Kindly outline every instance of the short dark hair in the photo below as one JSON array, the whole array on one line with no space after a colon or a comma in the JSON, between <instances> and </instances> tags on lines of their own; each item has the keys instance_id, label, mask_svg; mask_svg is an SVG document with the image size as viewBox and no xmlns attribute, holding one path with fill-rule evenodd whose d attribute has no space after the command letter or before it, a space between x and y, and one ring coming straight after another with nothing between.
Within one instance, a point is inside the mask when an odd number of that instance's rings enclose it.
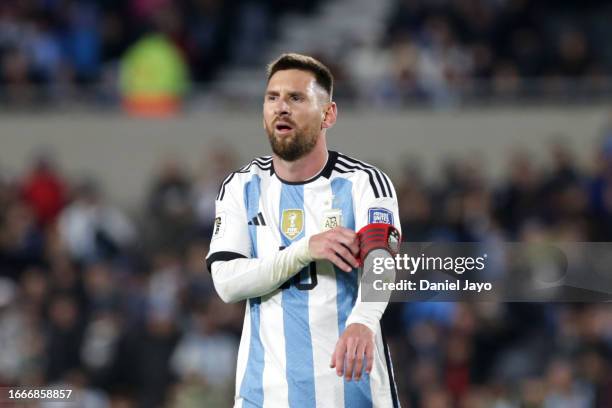
<instances>
[{"instance_id":1,"label":"short dark hair","mask_svg":"<svg viewBox=\"0 0 612 408\"><path fill-rule=\"evenodd\" d=\"M267 66L267 82L277 72L283 70L295 69L309 72L314 75L316 83L322 87L327 92L331 99L333 91L333 76L330 70L322 63L316 59L310 56L294 53L284 53Z\"/></svg>"}]
</instances>

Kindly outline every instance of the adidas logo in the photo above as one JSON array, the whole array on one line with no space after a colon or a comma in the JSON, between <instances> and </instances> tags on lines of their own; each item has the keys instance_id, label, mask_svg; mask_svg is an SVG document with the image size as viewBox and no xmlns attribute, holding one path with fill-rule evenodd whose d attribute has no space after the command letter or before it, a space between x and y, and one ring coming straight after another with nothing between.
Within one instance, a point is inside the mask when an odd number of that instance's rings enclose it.
<instances>
[{"instance_id":1,"label":"adidas logo","mask_svg":"<svg viewBox=\"0 0 612 408\"><path fill-rule=\"evenodd\" d=\"M261 212L259 212L257 216L253 217L253 219L248 222L248 225L262 226L266 226L266 225L265 221Z\"/></svg>"}]
</instances>

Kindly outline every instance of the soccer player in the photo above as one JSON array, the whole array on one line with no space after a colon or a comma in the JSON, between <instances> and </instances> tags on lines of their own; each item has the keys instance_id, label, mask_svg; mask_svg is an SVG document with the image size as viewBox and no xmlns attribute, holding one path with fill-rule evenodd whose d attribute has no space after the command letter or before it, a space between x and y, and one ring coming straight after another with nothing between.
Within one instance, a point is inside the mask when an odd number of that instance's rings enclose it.
<instances>
[{"instance_id":1,"label":"soccer player","mask_svg":"<svg viewBox=\"0 0 612 408\"><path fill-rule=\"evenodd\" d=\"M226 303L248 299L237 364L235 407L399 407L389 354L381 332L380 321L387 302L361 302L359 292L358 252L360 242L355 232L371 223L389 223L400 229L396 196L392 183L383 172L372 166L340 153L327 150L326 133L337 120L337 105L332 100L333 78L328 68L314 58L297 54L284 54L268 66L267 83L263 106L263 125L272 148L272 155L257 158L225 179L218 194L213 235L207 261L217 293Z\"/></svg>"}]
</instances>

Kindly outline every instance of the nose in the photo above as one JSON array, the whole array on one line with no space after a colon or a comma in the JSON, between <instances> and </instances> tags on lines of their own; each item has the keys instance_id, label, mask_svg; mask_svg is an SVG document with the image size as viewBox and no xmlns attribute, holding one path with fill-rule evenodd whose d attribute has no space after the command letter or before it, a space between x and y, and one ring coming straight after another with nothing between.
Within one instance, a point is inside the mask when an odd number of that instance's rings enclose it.
<instances>
[{"instance_id":1,"label":"nose","mask_svg":"<svg viewBox=\"0 0 612 408\"><path fill-rule=\"evenodd\" d=\"M290 107L289 109L289 104L283 99L285 98L279 98L279 99L275 107L275 112L276 116L287 116L291 114Z\"/></svg>"}]
</instances>

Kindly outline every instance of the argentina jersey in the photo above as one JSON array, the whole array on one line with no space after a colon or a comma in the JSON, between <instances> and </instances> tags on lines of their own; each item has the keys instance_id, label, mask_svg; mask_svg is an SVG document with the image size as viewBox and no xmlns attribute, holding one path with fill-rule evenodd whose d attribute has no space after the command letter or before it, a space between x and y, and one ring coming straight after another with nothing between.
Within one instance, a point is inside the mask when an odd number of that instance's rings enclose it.
<instances>
[{"instance_id":1,"label":"argentina jersey","mask_svg":"<svg viewBox=\"0 0 612 408\"><path fill-rule=\"evenodd\" d=\"M373 368L369 375L364 373L360 381L345 381L329 365L337 341L358 298L359 281L358 270L346 273L327 261L313 262L275 290L266 295L246 300L246 310L237 363L235 407L290 407L294 408L323 407L399 407L390 357L379 325L376 331ZM289 182L282 180L275 174L271 156L257 158L244 167L228 176L221 186L217 199L213 236L207 258L209 269L213 262L242 258L267 258L298 241L340 225L355 231L370 223L381 222L392 224L400 230L396 193L390 179L377 168L337 152L330 151L326 165L318 175L304 182Z\"/></svg>"}]
</instances>

